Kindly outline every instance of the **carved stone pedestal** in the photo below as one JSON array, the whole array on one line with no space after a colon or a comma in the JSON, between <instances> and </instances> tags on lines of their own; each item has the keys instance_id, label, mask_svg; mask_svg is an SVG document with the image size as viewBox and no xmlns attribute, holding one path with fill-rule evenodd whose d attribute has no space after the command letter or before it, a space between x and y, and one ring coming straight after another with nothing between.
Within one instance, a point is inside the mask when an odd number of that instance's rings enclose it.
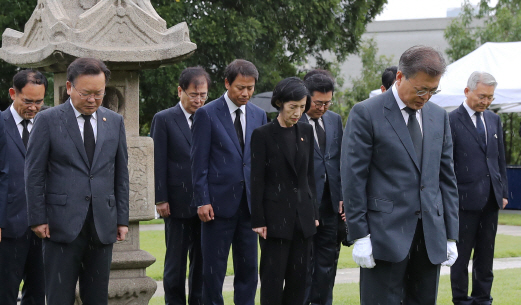
<instances>
[{"instance_id":1,"label":"carved stone pedestal","mask_svg":"<svg viewBox=\"0 0 521 305\"><path fill-rule=\"evenodd\" d=\"M107 85L103 106L119 113L124 116L129 156L130 193L130 219L129 232L125 241L116 243L114 247L109 287L109 304L129 304L136 305L147 304L157 288L155 281L146 276L146 268L156 260L153 256L139 248L139 221L154 219L154 185L153 142L151 138L139 136L139 69L153 69L178 62L195 52L196 45L190 42L188 27L184 22L167 29L165 20L160 17L149 0L39 0L37 5L23 32L7 29L3 32L0 58L16 66L36 68L43 71L54 72L55 106L66 101L66 70L69 64L78 57L93 57L104 61L112 72L111 80Z\"/></svg>"}]
</instances>

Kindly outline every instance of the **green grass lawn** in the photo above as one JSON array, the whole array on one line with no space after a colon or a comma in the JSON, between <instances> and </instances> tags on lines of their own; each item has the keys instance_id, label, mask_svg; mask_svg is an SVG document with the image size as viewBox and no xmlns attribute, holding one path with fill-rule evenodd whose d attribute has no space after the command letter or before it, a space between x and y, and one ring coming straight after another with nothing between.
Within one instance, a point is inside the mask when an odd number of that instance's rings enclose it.
<instances>
[{"instance_id":1,"label":"green grass lawn","mask_svg":"<svg viewBox=\"0 0 521 305\"><path fill-rule=\"evenodd\" d=\"M507 270L501 270L493 272L495 276L492 290L492 295L494 299L494 304L505 305L516 305L520 304L521 294L521 269L509 269ZM334 288L334 305L355 305L360 304L359 295L359 287L358 283L352 283L350 284L337 284ZM442 305L451 304L451 297L450 279L448 275L440 276L440 281L438 297L438 304ZM224 304L233 304L233 292L223 292ZM165 305L164 300L161 296L151 299L150 305ZM257 291L256 304L260 304L259 299L259 291Z\"/></svg>"},{"instance_id":2,"label":"green grass lawn","mask_svg":"<svg viewBox=\"0 0 521 305\"><path fill-rule=\"evenodd\" d=\"M500 211L499 216L498 223L501 225L510 225L521 226L521 214L518 214L502 213Z\"/></svg>"},{"instance_id":3,"label":"green grass lawn","mask_svg":"<svg viewBox=\"0 0 521 305\"><path fill-rule=\"evenodd\" d=\"M152 254L157 259L154 264L147 268L147 275L155 280L162 280L163 276L163 271L165 251L164 232L162 231L142 231L140 234L140 239L141 249L145 250ZM521 257L521 237L502 235L497 235L496 241L495 254L495 258L516 257ZM357 267L352 258L352 247L342 247L339 259L338 268L340 269ZM230 254L228 261L227 275L233 275L233 265L231 256Z\"/></svg>"},{"instance_id":4,"label":"green grass lawn","mask_svg":"<svg viewBox=\"0 0 521 305\"><path fill-rule=\"evenodd\" d=\"M164 220L162 219L152 219L154 220L144 221L140 221L140 225L158 224L164 224Z\"/></svg>"}]
</instances>

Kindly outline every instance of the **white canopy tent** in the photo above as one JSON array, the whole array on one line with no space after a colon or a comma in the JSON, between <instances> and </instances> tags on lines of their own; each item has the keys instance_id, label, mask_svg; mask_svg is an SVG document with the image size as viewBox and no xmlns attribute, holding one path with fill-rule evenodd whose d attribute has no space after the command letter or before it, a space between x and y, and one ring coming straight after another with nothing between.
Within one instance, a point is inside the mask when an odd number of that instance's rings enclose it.
<instances>
[{"instance_id":1,"label":"white canopy tent","mask_svg":"<svg viewBox=\"0 0 521 305\"><path fill-rule=\"evenodd\" d=\"M465 100L464 91L468 79L472 72L477 71L487 72L491 74L496 78L498 85L494 93L495 99L490 108L501 108L506 112L521 111L521 107L514 107L521 104L521 81L518 74L521 70L521 42L494 43L488 42L478 48L464 57L447 66L447 70L441 79L439 87L442 91L429 99L433 102L445 108L453 108L457 107Z\"/></svg>"},{"instance_id":2,"label":"white canopy tent","mask_svg":"<svg viewBox=\"0 0 521 305\"><path fill-rule=\"evenodd\" d=\"M500 108L499 112L521 112L521 79L517 73L521 73L521 42L492 43L488 42L478 48L464 57L447 66L447 70L440 81L441 92L429 100L450 111L458 107L465 99L464 91L469 77L474 71L481 71L490 73L496 78L498 85L495 91L495 99L490 108L496 109ZM380 89L370 92L370 97L380 94Z\"/></svg>"}]
</instances>

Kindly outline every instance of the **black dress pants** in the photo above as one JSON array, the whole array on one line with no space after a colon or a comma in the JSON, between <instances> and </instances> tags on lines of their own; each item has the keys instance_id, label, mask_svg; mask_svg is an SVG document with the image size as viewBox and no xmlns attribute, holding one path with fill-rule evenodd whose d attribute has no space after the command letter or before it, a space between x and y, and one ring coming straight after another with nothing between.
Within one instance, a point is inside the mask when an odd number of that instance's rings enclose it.
<instances>
[{"instance_id":1,"label":"black dress pants","mask_svg":"<svg viewBox=\"0 0 521 305\"><path fill-rule=\"evenodd\" d=\"M457 244L458 252L458 258L455 263L451 268L451 285L452 289L453 303L457 305L487 305L492 304L491 290L493 279L493 264L495 240L497 229L499 207L492 192L488 201L482 210L473 211L465 210L459 210L459 240ZM468 266L471 254L474 248L472 274L472 291L470 297L468 294L469 278L468 280Z\"/></svg>"},{"instance_id":2,"label":"black dress pants","mask_svg":"<svg viewBox=\"0 0 521 305\"><path fill-rule=\"evenodd\" d=\"M361 305L414 305L435 305L437 297L440 269L440 265L435 265L430 262L425 245L424 233L421 219L419 219L408 256L401 262L395 263L379 260L375 260L376 265L373 269L365 268L361 268L360 277L360 283Z\"/></svg>"},{"instance_id":3,"label":"black dress pants","mask_svg":"<svg viewBox=\"0 0 521 305\"><path fill-rule=\"evenodd\" d=\"M189 287L188 300L188 304L193 305L202 305L202 291L203 281L202 274L203 270L201 246L201 222L197 216L185 219L170 217L164 219L165 223L165 229L166 251L164 267L164 277L163 282L165 294L165 305L182 305L186 304L185 284L186 280L186 275L187 257L189 257L189 278L188 283Z\"/></svg>"},{"instance_id":4,"label":"black dress pants","mask_svg":"<svg viewBox=\"0 0 521 305\"><path fill-rule=\"evenodd\" d=\"M5 305L16 305L20 284L23 279L22 298L21 305L45 305L45 297L44 272L42 250L42 240L33 233L29 227L21 237L15 238L11 238L3 237L0 243L0 304Z\"/></svg>"},{"instance_id":5,"label":"black dress pants","mask_svg":"<svg viewBox=\"0 0 521 305\"><path fill-rule=\"evenodd\" d=\"M260 237L261 256L259 273L261 282L260 295L260 301L261 305L300 305L304 304L306 297L306 280L310 263L312 237L304 238L297 216L296 227L292 240L277 238L270 238L264 239Z\"/></svg>"},{"instance_id":6,"label":"black dress pants","mask_svg":"<svg viewBox=\"0 0 521 305\"><path fill-rule=\"evenodd\" d=\"M344 225L340 223L338 214L333 209L332 205L334 204L331 199L330 190L328 180L324 186L323 196L319 211L320 215L319 225L317 228L317 232L313 237L311 265L311 283L307 289L309 293L307 304L318 305L331 305L333 301L333 290L335 281L338 259L340 251L340 244L337 237L338 229L338 225Z\"/></svg>"},{"instance_id":7,"label":"black dress pants","mask_svg":"<svg viewBox=\"0 0 521 305\"><path fill-rule=\"evenodd\" d=\"M82 229L77 238L70 243L62 243L54 242L49 239L43 239L43 250L45 274L47 305L73 305L75 300L75 294L76 284L79 280L80 297L84 305L106 305L108 302L108 287L113 245L101 243L96 232L92 211L92 207L89 207L89 211Z\"/></svg>"}]
</instances>

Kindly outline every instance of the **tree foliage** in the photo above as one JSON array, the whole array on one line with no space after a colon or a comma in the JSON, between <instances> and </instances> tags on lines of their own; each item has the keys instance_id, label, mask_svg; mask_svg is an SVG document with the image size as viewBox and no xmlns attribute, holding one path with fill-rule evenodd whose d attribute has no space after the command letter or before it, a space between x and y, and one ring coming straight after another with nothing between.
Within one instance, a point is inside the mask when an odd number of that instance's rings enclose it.
<instances>
[{"instance_id":1,"label":"tree foliage","mask_svg":"<svg viewBox=\"0 0 521 305\"><path fill-rule=\"evenodd\" d=\"M322 67L328 64L321 56L323 51L331 51L341 62L347 55L356 51L366 26L382 9L387 0L326 0L322 1L276 0L251 1L237 0L176 1L166 0L152 0L153 5L169 26L186 21L190 30L190 38L199 47L193 56L175 66L152 71L143 71L141 80L142 114L142 133L146 131L148 123L157 111L174 105L178 99L175 89L180 71L188 66L200 65L210 73L213 81L210 91L210 100L217 98L225 91L223 74L225 66L238 57L254 62L259 70L260 75L255 92L271 91L282 78L299 75L298 66L305 62L308 56L316 56Z\"/></svg>"},{"instance_id":2,"label":"tree foliage","mask_svg":"<svg viewBox=\"0 0 521 305\"><path fill-rule=\"evenodd\" d=\"M23 32L25 23L27 22L33 11L37 3L37 0L20 0L14 1L4 0L0 0L0 31L2 32L7 28L11 28ZM8 94L8 90L12 85L12 78L17 73L18 69L10 64L0 60L0 110L4 109L10 105L11 100Z\"/></svg>"},{"instance_id":3,"label":"tree foliage","mask_svg":"<svg viewBox=\"0 0 521 305\"><path fill-rule=\"evenodd\" d=\"M373 38L363 41L358 52L362 62L362 69L359 76L351 80L352 86L344 91L338 92L335 95L335 104L333 105L331 110L337 112L342 116L344 124L351 109L355 104L368 98L371 91L380 88L381 84L381 78L382 74L387 67L392 66L393 57L388 57L384 55L377 56L378 48Z\"/></svg>"},{"instance_id":4,"label":"tree foliage","mask_svg":"<svg viewBox=\"0 0 521 305\"><path fill-rule=\"evenodd\" d=\"M213 80L210 92L210 99L218 98L224 91L223 71L226 65L236 58L243 58L251 61L259 68L260 78L255 92L271 91L282 78L298 75L301 71L297 68L305 62L308 56L316 57L322 66L329 65L320 54L325 51L329 51L342 61L359 47L361 36L365 31L366 26L382 9L387 0L325 0L321 1L279 0L247 1L241 0L150 0L153 6L169 27L182 22L187 22L191 40L197 44L197 49L193 56L173 66L152 70L148 70L140 72L140 117L142 134L146 134L152 117L156 112L174 105L178 100L176 90L179 74L185 67L199 65L209 72ZM10 28L21 31L36 5L38 0L20 0L14 1L0 0L1 5L0 24L0 31ZM0 63L1 91L5 93L17 68L5 63ZM6 95L0 95L0 109L5 108L10 102Z\"/></svg>"},{"instance_id":5,"label":"tree foliage","mask_svg":"<svg viewBox=\"0 0 521 305\"><path fill-rule=\"evenodd\" d=\"M448 42L450 47L446 51L450 59L453 61L457 60L471 52L486 42L504 42L521 41L521 0L499 0L495 7L489 4L490 0L481 0L479 6L479 11L477 15L475 14L472 6L468 0L465 0L462 6L462 14L449 25L445 31L445 37ZM483 20L484 26L473 28L473 22L478 20Z\"/></svg>"},{"instance_id":6,"label":"tree foliage","mask_svg":"<svg viewBox=\"0 0 521 305\"><path fill-rule=\"evenodd\" d=\"M521 0L498 0L496 6L490 5L490 0L481 0L479 6L479 12L475 14L468 0L464 0L462 14L449 25L445 31L445 37L449 44L449 49L445 50L452 61L457 60L471 52L486 42L506 42L521 41ZM519 131L521 120L519 113L506 113L501 115L501 119L503 123L506 156L507 164L520 164L521 160L521 141ZM473 23L477 20L482 20L484 25L473 28Z\"/></svg>"}]
</instances>

